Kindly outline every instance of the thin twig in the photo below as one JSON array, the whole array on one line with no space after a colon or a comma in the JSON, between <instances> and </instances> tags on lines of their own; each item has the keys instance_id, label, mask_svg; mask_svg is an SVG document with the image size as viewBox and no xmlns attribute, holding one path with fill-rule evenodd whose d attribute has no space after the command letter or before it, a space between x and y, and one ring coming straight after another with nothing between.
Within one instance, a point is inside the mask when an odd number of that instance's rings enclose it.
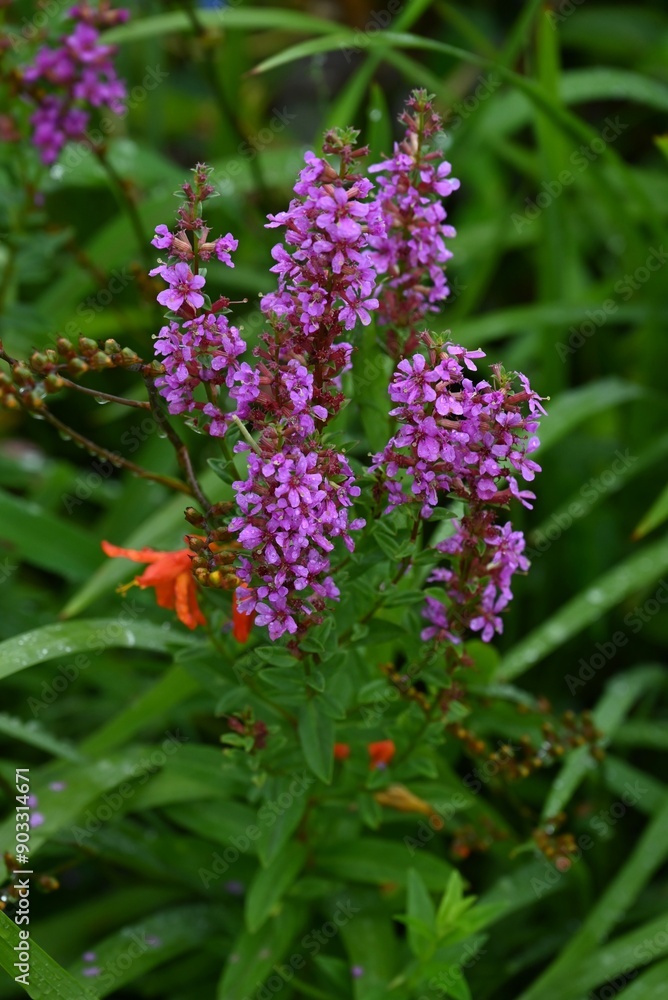
<instances>
[{"instance_id":1,"label":"thin twig","mask_svg":"<svg viewBox=\"0 0 668 1000\"><path fill-rule=\"evenodd\" d=\"M120 176L109 160L105 151L102 147L94 146L93 149L103 168L107 173L118 195L119 201L127 215L138 242L140 253L143 259L148 264L152 263L149 254L149 241L144 229L136 204L130 196L127 189L125 180Z\"/></svg>"},{"instance_id":2,"label":"thin twig","mask_svg":"<svg viewBox=\"0 0 668 1000\"><path fill-rule=\"evenodd\" d=\"M207 40L208 30L199 20L192 0L184 0L183 6L196 34L202 42L203 57L212 92L222 118L228 121L242 144L246 142L247 138L242 129L232 107L230 105L219 78L214 57ZM249 162L250 170L254 177L255 183L262 202L266 201L266 186L261 168L257 157L253 157Z\"/></svg>"},{"instance_id":3,"label":"thin twig","mask_svg":"<svg viewBox=\"0 0 668 1000\"><path fill-rule=\"evenodd\" d=\"M81 385L62 376L60 376L65 386L69 388L73 388L82 393L93 396L99 399L135 408L150 410L151 408L149 402L123 398Z\"/></svg>"},{"instance_id":4,"label":"thin twig","mask_svg":"<svg viewBox=\"0 0 668 1000\"><path fill-rule=\"evenodd\" d=\"M190 486L178 480L152 472L139 466L117 453L110 451L87 438L63 422L47 409L42 409L40 413L51 425L85 449L98 455L116 466L122 467L145 479L159 483L171 489L193 496L193 492Z\"/></svg>"},{"instance_id":5,"label":"thin twig","mask_svg":"<svg viewBox=\"0 0 668 1000\"><path fill-rule=\"evenodd\" d=\"M144 379L149 397L149 406L160 428L164 433L175 451L178 463L182 470L190 487L190 491L205 512L210 509L211 503L204 493L193 468L191 458L187 447L170 423L163 412L161 399L150 376L144 374Z\"/></svg>"}]
</instances>

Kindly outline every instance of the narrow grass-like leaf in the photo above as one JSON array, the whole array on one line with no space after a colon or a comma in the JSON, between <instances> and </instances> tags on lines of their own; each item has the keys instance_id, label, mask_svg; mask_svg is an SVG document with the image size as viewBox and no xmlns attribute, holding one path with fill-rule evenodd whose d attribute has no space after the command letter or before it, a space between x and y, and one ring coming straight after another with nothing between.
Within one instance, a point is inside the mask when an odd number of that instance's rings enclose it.
<instances>
[{"instance_id":1,"label":"narrow grass-like leaf","mask_svg":"<svg viewBox=\"0 0 668 1000\"><path fill-rule=\"evenodd\" d=\"M330 783L332 779L334 760L334 725L331 719L321 711L316 698L307 700L300 711L299 718L299 735L307 763L315 775L326 784Z\"/></svg>"},{"instance_id":2,"label":"narrow grass-like leaf","mask_svg":"<svg viewBox=\"0 0 668 1000\"><path fill-rule=\"evenodd\" d=\"M275 965L281 961L288 949L292 940L302 928L305 916L303 907L291 903L284 905L279 915L270 919L262 931L254 934L248 931L243 931L234 943L232 950L234 961L229 961L224 970L218 987L217 1000L239 1000L244 997L256 994Z\"/></svg>"},{"instance_id":3,"label":"narrow grass-like leaf","mask_svg":"<svg viewBox=\"0 0 668 1000\"><path fill-rule=\"evenodd\" d=\"M374 837L362 839L318 852L316 859L318 869L328 875L350 881L382 885L391 882L401 885L407 885L408 871L406 864L407 851L404 845L392 841ZM424 851L412 857L412 865L419 874L429 890L438 891L444 890L452 871L452 867L440 858Z\"/></svg>"},{"instance_id":4,"label":"narrow grass-like leaf","mask_svg":"<svg viewBox=\"0 0 668 1000\"><path fill-rule=\"evenodd\" d=\"M617 974L622 967L618 962L629 946L627 942L639 940L640 928L613 942L600 952L594 953L595 947L605 940L668 855L668 796L660 811L648 824L629 858L589 912L585 921L558 958L520 1000L547 1000L559 996L566 1000ZM665 933L666 914L659 920L665 943L651 949L645 947L644 954L636 948L632 965L637 965L668 951L668 937ZM645 938L652 940L652 935L646 926Z\"/></svg>"},{"instance_id":5,"label":"narrow grass-like leaf","mask_svg":"<svg viewBox=\"0 0 668 1000\"><path fill-rule=\"evenodd\" d=\"M207 904L176 907L163 911L122 929L101 941L94 943L95 965L101 971L95 981L96 993L101 997L114 993L154 968L171 961L189 951L200 948L203 941L215 939L219 922L216 918L216 910ZM81 960L72 966L70 971L75 978L82 978L87 965Z\"/></svg>"},{"instance_id":6,"label":"narrow grass-like leaf","mask_svg":"<svg viewBox=\"0 0 668 1000\"><path fill-rule=\"evenodd\" d=\"M0 734L9 738L38 748L56 757L74 762L82 760L81 754L72 745L48 732L37 720L25 721L1 712L0 717Z\"/></svg>"},{"instance_id":7,"label":"narrow grass-like leaf","mask_svg":"<svg viewBox=\"0 0 668 1000\"><path fill-rule=\"evenodd\" d=\"M44 951L31 938L29 949L29 983L24 990L32 1000L96 1000L99 994L88 987L87 983L80 983ZM13 981L18 972L14 965L17 960L17 951L24 942L19 933L21 929L4 913L0 911L0 964Z\"/></svg>"},{"instance_id":8,"label":"narrow grass-like leaf","mask_svg":"<svg viewBox=\"0 0 668 1000\"><path fill-rule=\"evenodd\" d=\"M640 551L610 570L564 605L549 619L535 629L503 658L498 668L496 680L505 682L523 673L588 625L596 621L608 610L622 601L630 594L652 584L668 569L668 536Z\"/></svg>"},{"instance_id":9,"label":"narrow grass-like leaf","mask_svg":"<svg viewBox=\"0 0 668 1000\"><path fill-rule=\"evenodd\" d=\"M245 908L246 927L253 934L262 927L276 906L296 879L303 866L306 856L306 848L301 843L290 843L276 856L267 868L259 868L248 890Z\"/></svg>"},{"instance_id":10,"label":"narrow grass-like leaf","mask_svg":"<svg viewBox=\"0 0 668 1000\"><path fill-rule=\"evenodd\" d=\"M300 11L277 8L247 8L228 7L215 10L198 10L197 21L205 28L223 30L276 30L300 33L318 33L329 34L338 30L340 26L331 21L314 17ZM193 23L185 12L176 11L142 18L134 18L126 24L111 29L105 36L111 44L122 44L182 32L193 32Z\"/></svg>"},{"instance_id":11,"label":"narrow grass-like leaf","mask_svg":"<svg viewBox=\"0 0 668 1000\"><path fill-rule=\"evenodd\" d=\"M564 393L556 400L547 405L548 415L541 423L541 446L544 451L573 431L577 427L597 414L626 402L647 396L647 391L641 387L615 377L610 377Z\"/></svg>"},{"instance_id":12,"label":"narrow grass-like leaf","mask_svg":"<svg viewBox=\"0 0 668 1000\"><path fill-rule=\"evenodd\" d=\"M48 775L41 779L33 772L30 791L38 798L39 812L44 816L42 825L32 828L30 835L30 851L32 855L52 837L67 827L73 827L81 814L103 793L123 782L148 774L145 755L147 749L134 747L119 754L86 764L69 765L59 764L48 769ZM0 825L0 842L12 844L15 820L13 814ZM55 780L66 785L66 795L47 786ZM121 803L125 800L119 795Z\"/></svg>"},{"instance_id":13,"label":"narrow grass-like leaf","mask_svg":"<svg viewBox=\"0 0 668 1000\"><path fill-rule=\"evenodd\" d=\"M611 792L621 798L628 790L629 786L638 789L638 795L633 807L645 815L652 815L661 809L668 793L668 786L642 770L630 764L625 760L608 753L603 763L603 773L606 785Z\"/></svg>"},{"instance_id":14,"label":"narrow grass-like leaf","mask_svg":"<svg viewBox=\"0 0 668 1000\"><path fill-rule=\"evenodd\" d=\"M54 573L70 581L78 583L90 576L102 560L98 544L89 532L50 513L38 504L0 490L0 536L4 551L8 546L12 559L24 559L31 564Z\"/></svg>"},{"instance_id":15,"label":"narrow grass-like leaf","mask_svg":"<svg viewBox=\"0 0 668 1000\"><path fill-rule=\"evenodd\" d=\"M121 712L109 720L104 727L92 734L82 744L82 749L87 755L95 756L107 753L129 741L142 729L151 725L168 714L171 710L200 688L196 680L179 665L174 665L151 687Z\"/></svg>"},{"instance_id":16,"label":"narrow grass-like leaf","mask_svg":"<svg viewBox=\"0 0 668 1000\"><path fill-rule=\"evenodd\" d=\"M108 648L132 648L150 650L156 653L166 653L176 644L188 644L192 639L171 629L165 629L152 623L138 621L123 625L119 620L112 619L93 619L48 625L6 640L0 644L0 678L8 676L18 671L60 656L68 657L81 652L87 652L87 666L90 666L90 657L98 655Z\"/></svg>"},{"instance_id":17,"label":"narrow grass-like leaf","mask_svg":"<svg viewBox=\"0 0 668 1000\"><path fill-rule=\"evenodd\" d=\"M668 517L668 484L662 491L653 503L647 512L633 531L633 537L638 540L643 538L657 527L664 523Z\"/></svg>"}]
</instances>

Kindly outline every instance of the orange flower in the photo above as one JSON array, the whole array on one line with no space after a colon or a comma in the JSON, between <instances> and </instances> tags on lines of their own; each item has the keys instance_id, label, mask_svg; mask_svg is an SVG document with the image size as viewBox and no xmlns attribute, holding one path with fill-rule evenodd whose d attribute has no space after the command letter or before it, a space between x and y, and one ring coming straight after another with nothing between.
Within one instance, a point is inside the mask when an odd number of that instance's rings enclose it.
<instances>
[{"instance_id":1,"label":"orange flower","mask_svg":"<svg viewBox=\"0 0 668 1000\"><path fill-rule=\"evenodd\" d=\"M198 625L205 625L206 621L198 605L196 583L191 571L191 560L194 554L188 549L182 549L177 551L163 552L148 548L139 550L125 549L104 541L100 544L108 557L122 557L140 563L148 563L149 567L128 586L136 584L142 588L155 587L157 605L169 609L175 609L178 617L189 629L194 629Z\"/></svg>"},{"instance_id":2,"label":"orange flower","mask_svg":"<svg viewBox=\"0 0 668 1000\"><path fill-rule=\"evenodd\" d=\"M350 755L351 750L349 745L345 743L334 743L334 758L341 761L347 759Z\"/></svg>"},{"instance_id":3,"label":"orange flower","mask_svg":"<svg viewBox=\"0 0 668 1000\"><path fill-rule=\"evenodd\" d=\"M238 642L243 643L247 642L255 619L255 611L248 614L242 613L239 609L235 590L233 595L232 606L232 614L233 628L232 633L234 637ZM239 586L246 587L245 583Z\"/></svg>"},{"instance_id":4,"label":"orange flower","mask_svg":"<svg viewBox=\"0 0 668 1000\"><path fill-rule=\"evenodd\" d=\"M384 769L391 761L394 756L396 748L393 740L384 740L368 744L368 750L370 757L370 765L371 769Z\"/></svg>"}]
</instances>

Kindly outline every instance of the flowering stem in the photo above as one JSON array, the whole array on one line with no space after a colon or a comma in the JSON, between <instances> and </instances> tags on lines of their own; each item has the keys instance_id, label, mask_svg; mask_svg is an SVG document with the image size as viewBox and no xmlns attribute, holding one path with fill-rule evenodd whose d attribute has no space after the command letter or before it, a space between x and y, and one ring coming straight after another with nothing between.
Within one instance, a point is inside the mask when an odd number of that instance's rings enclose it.
<instances>
[{"instance_id":1,"label":"flowering stem","mask_svg":"<svg viewBox=\"0 0 668 1000\"><path fill-rule=\"evenodd\" d=\"M62 376L60 376L65 386L107 402L111 402L131 407L150 410L150 404L144 401L129 399L104 392L81 385Z\"/></svg>"},{"instance_id":2,"label":"flowering stem","mask_svg":"<svg viewBox=\"0 0 668 1000\"><path fill-rule=\"evenodd\" d=\"M159 395L154 384L147 374L144 378L149 398L149 405L160 428L165 434L175 451L178 463L182 470L190 487L188 491L196 498L203 511L210 510L211 503L203 492L193 468L191 458L187 447L167 419L162 409Z\"/></svg>"},{"instance_id":3,"label":"flowering stem","mask_svg":"<svg viewBox=\"0 0 668 1000\"><path fill-rule=\"evenodd\" d=\"M40 415L59 431L88 451L98 455L114 465L125 468L142 478L159 483L171 489L193 496L193 492L190 486L174 478L151 472L139 466L117 453L111 451L85 437L64 423L45 408L40 411Z\"/></svg>"},{"instance_id":4,"label":"flowering stem","mask_svg":"<svg viewBox=\"0 0 668 1000\"><path fill-rule=\"evenodd\" d=\"M99 146L94 146L93 150L116 190L119 202L126 213L137 240L140 253L147 265L151 265L152 261L148 249L149 241L144 229L136 204L128 192L127 183L118 173L109 160L105 150Z\"/></svg>"}]
</instances>

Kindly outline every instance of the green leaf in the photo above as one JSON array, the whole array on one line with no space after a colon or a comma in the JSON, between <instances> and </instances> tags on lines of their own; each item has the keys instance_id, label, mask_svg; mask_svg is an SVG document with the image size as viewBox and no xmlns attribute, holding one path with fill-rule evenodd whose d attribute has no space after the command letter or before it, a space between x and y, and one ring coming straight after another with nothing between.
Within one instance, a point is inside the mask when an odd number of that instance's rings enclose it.
<instances>
[{"instance_id":1,"label":"green leaf","mask_svg":"<svg viewBox=\"0 0 668 1000\"><path fill-rule=\"evenodd\" d=\"M335 728L332 719L320 710L318 698L312 698L303 705L299 713L298 732L307 765L319 779L327 784L331 782L333 773L334 757Z\"/></svg>"},{"instance_id":2,"label":"green leaf","mask_svg":"<svg viewBox=\"0 0 668 1000\"><path fill-rule=\"evenodd\" d=\"M453 870L443 895L436 916L436 928L439 937L444 937L457 922L465 911L476 902L476 897L472 896L464 899L464 881L459 872Z\"/></svg>"},{"instance_id":3,"label":"green leaf","mask_svg":"<svg viewBox=\"0 0 668 1000\"><path fill-rule=\"evenodd\" d=\"M215 936L217 928L216 912L208 903L170 908L124 928L92 946L96 956L94 965L100 969L100 975L95 981L96 993L101 997L114 993L160 965L170 962L189 951L201 948L202 942ZM69 970L76 978L81 977L87 964L79 960Z\"/></svg>"},{"instance_id":4,"label":"green leaf","mask_svg":"<svg viewBox=\"0 0 668 1000\"><path fill-rule=\"evenodd\" d=\"M275 964L280 963L303 924L305 911L300 905L286 903L278 916L271 918L260 932L252 933L246 930L242 932L234 943L232 950L234 961L228 961L218 987L217 1000L235 1000L256 994L259 985L269 976Z\"/></svg>"},{"instance_id":5,"label":"green leaf","mask_svg":"<svg viewBox=\"0 0 668 1000\"><path fill-rule=\"evenodd\" d=\"M122 783L129 786L125 795L116 792L117 802L114 808L118 811L131 797L135 788L131 780L151 773L147 768L145 755L149 749L136 748L93 762L68 766L60 764L49 769L47 774L40 780L36 774L32 775L31 792L38 797L40 811L44 817L44 822L41 826L33 828L30 835L31 856L44 844L66 827L73 827L84 811L103 793ZM9 842L13 840L15 818L11 815L0 827L0 842ZM67 785L67 794L51 790L46 782L57 780ZM85 842L90 836L86 828L80 827L80 841ZM157 768L149 762L148 767ZM106 803L107 810L113 807ZM71 833L76 837L76 831Z\"/></svg>"},{"instance_id":6,"label":"green leaf","mask_svg":"<svg viewBox=\"0 0 668 1000\"><path fill-rule=\"evenodd\" d=\"M0 717L0 734L38 748L50 754L73 762L82 760L81 756L72 745L58 738L43 728L37 720L25 721L1 712Z\"/></svg>"},{"instance_id":7,"label":"green leaf","mask_svg":"<svg viewBox=\"0 0 668 1000\"><path fill-rule=\"evenodd\" d=\"M34 1000L96 1000L99 994L90 990L87 984L80 983L53 959L31 938L29 950L29 984L23 989ZM26 928L20 928L4 913L0 911L0 963L13 981L18 972L14 965L17 960L17 950L24 940L19 933Z\"/></svg>"},{"instance_id":8,"label":"green leaf","mask_svg":"<svg viewBox=\"0 0 668 1000\"><path fill-rule=\"evenodd\" d=\"M664 960L654 965L631 983L624 988L625 995L624 1000L665 1000L666 992L666 982L668 982L668 960Z\"/></svg>"},{"instance_id":9,"label":"green leaf","mask_svg":"<svg viewBox=\"0 0 668 1000\"><path fill-rule=\"evenodd\" d=\"M359 839L356 843L348 843L324 849L316 854L317 868L326 874L349 881L381 885L392 882L402 886L407 885L408 875L406 864L407 853L404 844L373 837ZM452 871L451 866L436 856L424 851L412 858L412 864L430 891L443 891Z\"/></svg>"},{"instance_id":10,"label":"green leaf","mask_svg":"<svg viewBox=\"0 0 668 1000\"><path fill-rule=\"evenodd\" d=\"M593 949L605 940L668 856L668 794L660 811L648 824L627 861L589 911L584 922L551 966L523 996L520 1000L547 1000L553 996L576 1000L582 992L615 975L623 968L622 956L631 950L630 942L637 942L630 965L634 966L668 952L668 937L665 933L666 914L660 918L661 931L666 939L665 944L657 947L656 928L653 936L647 926L626 935L622 940L618 939L597 953ZM654 937L651 948L639 949L640 942Z\"/></svg>"},{"instance_id":11,"label":"green leaf","mask_svg":"<svg viewBox=\"0 0 668 1000\"><path fill-rule=\"evenodd\" d=\"M174 665L147 690L83 742L82 750L93 757L108 752L131 739L141 730L168 716L172 709L186 700L190 695L199 690L200 686L180 665Z\"/></svg>"},{"instance_id":12,"label":"green leaf","mask_svg":"<svg viewBox=\"0 0 668 1000\"><path fill-rule=\"evenodd\" d=\"M267 58L253 68L252 75L258 75L296 61L339 48L344 50L354 48L355 33L351 30L341 31L339 25L337 25L338 34L325 37L321 37L298 43L283 49L276 54Z\"/></svg>"},{"instance_id":13,"label":"green leaf","mask_svg":"<svg viewBox=\"0 0 668 1000\"><path fill-rule=\"evenodd\" d=\"M151 650L158 653L167 653L175 642L187 643L193 640L169 628L165 629L149 622L136 621L129 624L122 624L116 619L91 619L48 625L6 640L0 644L0 679L16 672L57 657L67 657L87 651L82 660L74 661L78 673L91 665L91 657L100 655L106 648L133 648Z\"/></svg>"},{"instance_id":14,"label":"green leaf","mask_svg":"<svg viewBox=\"0 0 668 1000\"><path fill-rule=\"evenodd\" d=\"M238 479L238 473L232 460L211 457L206 460L209 466L220 480L229 485Z\"/></svg>"},{"instance_id":15,"label":"green leaf","mask_svg":"<svg viewBox=\"0 0 668 1000\"><path fill-rule=\"evenodd\" d=\"M304 844L293 843L285 846L268 867L258 870L249 888L246 900L245 913L246 925L250 933L254 933L262 927L278 903L295 881L303 866L307 853Z\"/></svg>"},{"instance_id":16,"label":"green leaf","mask_svg":"<svg viewBox=\"0 0 668 1000\"><path fill-rule=\"evenodd\" d=\"M627 671L615 677L607 684L605 693L593 712L594 725L604 734L605 741L613 740L618 727L633 705L645 691L660 687L664 679L664 669L659 666L635 666L632 671ZM587 773L597 766L587 747L581 747L570 754L553 783L542 810L542 820L554 817L562 811Z\"/></svg>"},{"instance_id":17,"label":"green leaf","mask_svg":"<svg viewBox=\"0 0 668 1000\"><path fill-rule=\"evenodd\" d=\"M381 1000L391 995L388 986L390 979L396 974L398 962L396 933L387 910L380 907L377 892L355 888L345 895L353 917L341 925L341 936L348 958L348 967L361 966L365 974L354 981L354 1000ZM340 992L339 996L349 995L350 986L346 985L346 993ZM406 996L400 992L400 997Z\"/></svg>"},{"instance_id":18,"label":"green leaf","mask_svg":"<svg viewBox=\"0 0 668 1000\"><path fill-rule=\"evenodd\" d=\"M618 604L635 591L651 585L668 569L668 536L644 548L606 573L564 605L550 618L531 632L504 657L499 666L496 679L503 682L510 680L533 666L587 626L596 621L608 610Z\"/></svg>"},{"instance_id":19,"label":"green leaf","mask_svg":"<svg viewBox=\"0 0 668 1000\"><path fill-rule=\"evenodd\" d=\"M181 827L217 844L227 847L235 845L229 843L234 837L241 847L235 849L242 853L255 854L259 820L257 813L248 805L231 800L227 797L230 793L229 786L218 787L218 796L226 796L213 801L191 802L186 811L177 806L165 810L166 814Z\"/></svg>"},{"instance_id":20,"label":"green leaf","mask_svg":"<svg viewBox=\"0 0 668 1000\"><path fill-rule=\"evenodd\" d=\"M541 453L570 433L577 427L599 413L621 404L648 395L647 390L642 387L615 377L611 377L597 381L561 394L557 400L547 405L548 416L541 420Z\"/></svg>"},{"instance_id":21,"label":"green leaf","mask_svg":"<svg viewBox=\"0 0 668 1000\"><path fill-rule=\"evenodd\" d=\"M336 32L341 27L327 20L314 17L300 11L294 11L278 8L246 8L228 7L216 10L197 10L197 20L204 28L226 30L276 30L299 33L321 33L326 34ZM105 37L111 44L121 44L181 32L193 32L193 24L186 12L173 12L141 18L134 18L126 24L114 28L105 33Z\"/></svg>"},{"instance_id":22,"label":"green leaf","mask_svg":"<svg viewBox=\"0 0 668 1000\"><path fill-rule=\"evenodd\" d=\"M408 923L408 942L412 953L418 958L426 956L431 950L435 941L435 920L436 914L434 905L428 890L416 869L411 867L408 872L407 883L407 916L423 925L425 930L414 924Z\"/></svg>"},{"instance_id":23,"label":"green leaf","mask_svg":"<svg viewBox=\"0 0 668 1000\"><path fill-rule=\"evenodd\" d=\"M261 835L257 842L258 853L264 866L268 866L283 848L298 826L306 809L307 798L306 791L313 780L305 770L301 776L290 777L276 781L267 793L267 798L264 803L258 810L258 817L260 821ZM289 804L285 807L282 802L286 796Z\"/></svg>"},{"instance_id":24,"label":"green leaf","mask_svg":"<svg viewBox=\"0 0 668 1000\"><path fill-rule=\"evenodd\" d=\"M562 75L561 82L562 96L567 103L591 102L596 100L619 99L636 102L661 111L668 111L668 85L649 76L617 67L592 66L581 69L572 70Z\"/></svg>"},{"instance_id":25,"label":"green leaf","mask_svg":"<svg viewBox=\"0 0 668 1000\"><path fill-rule=\"evenodd\" d=\"M644 537L665 521L668 517L668 484L662 491L633 531L633 538L638 540Z\"/></svg>"},{"instance_id":26,"label":"green leaf","mask_svg":"<svg viewBox=\"0 0 668 1000\"><path fill-rule=\"evenodd\" d=\"M78 583L88 578L104 558L98 543L87 531L52 514L36 503L25 498L19 498L0 489L0 540L9 547L13 557L21 558L34 565L54 573L70 581Z\"/></svg>"}]
</instances>

